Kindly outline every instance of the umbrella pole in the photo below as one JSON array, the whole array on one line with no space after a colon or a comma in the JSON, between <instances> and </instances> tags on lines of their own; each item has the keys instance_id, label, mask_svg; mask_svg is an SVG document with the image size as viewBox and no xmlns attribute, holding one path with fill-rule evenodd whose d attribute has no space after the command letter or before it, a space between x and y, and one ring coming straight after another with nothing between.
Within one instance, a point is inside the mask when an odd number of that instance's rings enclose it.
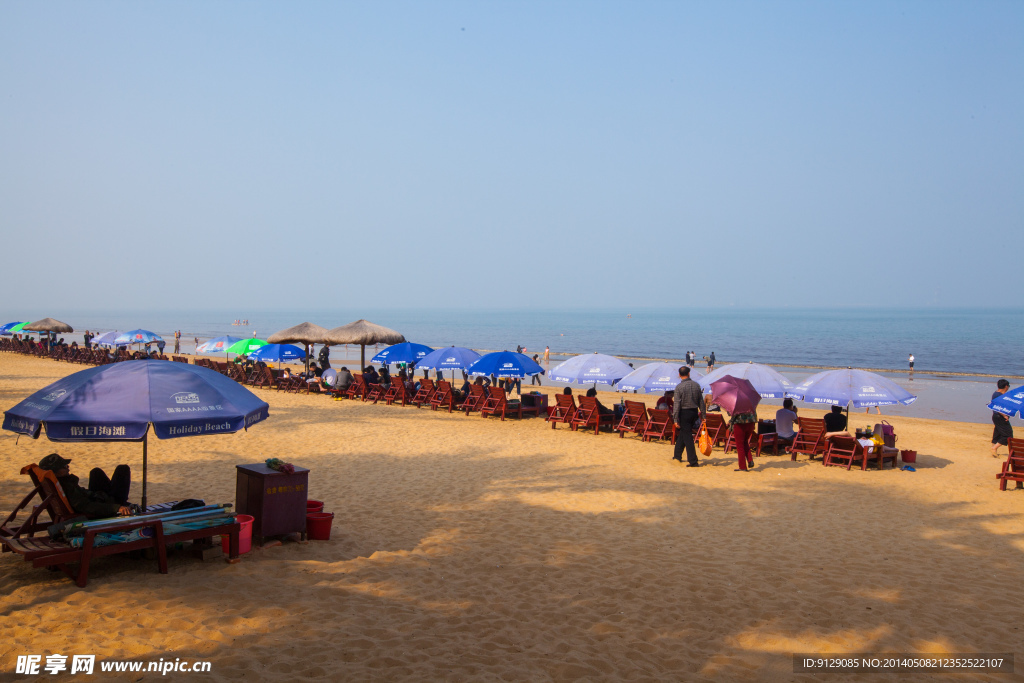
<instances>
[{"instance_id":1,"label":"umbrella pole","mask_svg":"<svg viewBox=\"0 0 1024 683\"><path fill-rule=\"evenodd\" d=\"M145 513L147 506L147 487L148 441L148 424L147 426L147 430L143 437L142 441L143 451L142 488L141 507Z\"/></svg>"},{"instance_id":2,"label":"umbrella pole","mask_svg":"<svg viewBox=\"0 0 1024 683\"><path fill-rule=\"evenodd\" d=\"M365 372L365 344L361 344L360 361L360 372Z\"/></svg>"}]
</instances>

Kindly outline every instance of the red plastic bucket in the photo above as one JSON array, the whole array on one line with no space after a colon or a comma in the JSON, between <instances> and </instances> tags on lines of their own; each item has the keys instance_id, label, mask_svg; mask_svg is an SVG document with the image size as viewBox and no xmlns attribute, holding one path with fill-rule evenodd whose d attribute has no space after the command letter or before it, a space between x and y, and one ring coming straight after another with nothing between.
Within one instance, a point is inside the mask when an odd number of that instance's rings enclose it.
<instances>
[{"instance_id":1,"label":"red plastic bucket","mask_svg":"<svg viewBox=\"0 0 1024 683\"><path fill-rule=\"evenodd\" d=\"M307 509L307 513L317 513L323 511L324 503L323 501L313 500L309 499L306 504Z\"/></svg>"},{"instance_id":2,"label":"red plastic bucket","mask_svg":"<svg viewBox=\"0 0 1024 683\"><path fill-rule=\"evenodd\" d=\"M310 540L329 540L334 514L321 512L309 512L307 515L307 535Z\"/></svg>"},{"instance_id":3,"label":"red plastic bucket","mask_svg":"<svg viewBox=\"0 0 1024 683\"><path fill-rule=\"evenodd\" d=\"M236 520L241 526L239 534L239 554L245 554L251 550L253 517L249 515L237 514ZM230 551L230 535L222 535L221 538L223 552L228 555Z\"/></svg>"},{"instance_id":4,"label":"red plastic bucket","mask_svg":"<svg viewBox=\"0 0 1024 683\"><path fill-rule=\"evenodd\" d=\"M913 450L900 450L901 460L905 463L916 463L917 452Z\"/></svg>"}]
</instances>

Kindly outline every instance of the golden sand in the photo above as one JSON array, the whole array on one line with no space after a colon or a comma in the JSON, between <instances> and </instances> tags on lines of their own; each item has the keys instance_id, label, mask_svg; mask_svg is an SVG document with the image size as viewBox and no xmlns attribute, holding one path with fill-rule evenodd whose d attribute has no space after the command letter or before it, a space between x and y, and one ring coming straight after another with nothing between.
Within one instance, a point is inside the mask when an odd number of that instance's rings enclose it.
<instances>
[{"instance_id":1,"label":"golden sand","mask_svg":"<svg viewBox=\"0 0 1024 683\"><path fill-rule=\"evenodd\" d=\"M997 490L998 461L988 455L991 425L892 417L901 446L918 450L917 472L848 470L771 455L759 458L755 473L736 473L736 458L717 449L699 470L671 462L671 445L551 427L539 418L517 421L256 390L271 405L271 418L247 433L149 442L151 501L197 497L213 502L234 501L235 466L275 456L310 469L310 495L336 514L331 541L256 549L235 565L175 554L168 575L157 574L155 561L109 557L94 562L87 589L77 589L63 574L35 568L12 554L0 555L0 666L10 674L17 654L96 654L101 659L204 659L213 663L204 680L556 680L818 680L792 671L793 652L1022 652L1021 587L1024 583L1024 492ZM55 450L75 460L76 472L128 462L139 479L141 453L138 444L58 444L0 433L0 508L10 511L28 488L19 468ZM9 408L34 390L81 367L0 353L0 407ZM152 674L121 674L124 680L157 680ZM607 405L621 395L600 392ZM894 674L862 678L898 680Z\"/></svg>"}]
</instances>

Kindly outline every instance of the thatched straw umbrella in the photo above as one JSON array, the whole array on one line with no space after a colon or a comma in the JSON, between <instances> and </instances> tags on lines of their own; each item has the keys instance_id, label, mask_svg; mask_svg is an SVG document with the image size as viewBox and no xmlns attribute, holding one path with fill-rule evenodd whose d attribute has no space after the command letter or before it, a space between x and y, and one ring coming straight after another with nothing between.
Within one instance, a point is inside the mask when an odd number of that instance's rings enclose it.
<instances>
[{"instance_id":1,"label":"thatched straw umbrella","mask_svg":"<svg viewBox=\"0 0 1024 683\"><path fill-rule=\"evenodd\" d=\"M305 322L273 334L267 339L268 343L276 344L295 343L304 343L306 352L305 368L308 372L309 362L310 345L316 343L327 344L329 333L325 328L309 322Z\"/></svg>"},{"instance_id":2,"label":"thatched straw umbrella","mask_svg":"<svg viewBox=\"0 0 1024 683\"><path fill-rule=\"evenodd\" d=\"M48 340L52 333L70 333L74 331L70 325L49 317L24 326L23 330L42 332L47 332Z\"/></svg>"},{"instance_id":3,"label":"thatched straw umbrella","mask_svg":"<svg viewBox=\"0 0 1024 683\"><path fill-rule=\"evenodd\" d=\"M375 324L364 319L356 321L328 331L329 344L357 344L361 346L360 361L360 372L365 368L365 346L380 343L391 345L406 342L405 337L397 331Z\"/></svg>"}]
</instances>

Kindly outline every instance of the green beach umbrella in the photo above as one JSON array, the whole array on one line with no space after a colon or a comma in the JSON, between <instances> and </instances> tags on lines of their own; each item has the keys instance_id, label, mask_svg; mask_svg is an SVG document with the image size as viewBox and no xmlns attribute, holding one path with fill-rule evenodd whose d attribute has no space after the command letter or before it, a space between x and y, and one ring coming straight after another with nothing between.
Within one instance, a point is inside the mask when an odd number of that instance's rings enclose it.
<instances>
[{"instance_id":1,"label":"green beach umbrella","mask_svg":"<svg viewBox=\"0 0 1024 683\"><path fill-rule=\"evenodd\" d=\"M226 351L226 353L232 353L238 355L247 354L263 346L267 345L268 342L255 338L250 339L243 339L230 346Z\"/></svg>"}]
</instances>

